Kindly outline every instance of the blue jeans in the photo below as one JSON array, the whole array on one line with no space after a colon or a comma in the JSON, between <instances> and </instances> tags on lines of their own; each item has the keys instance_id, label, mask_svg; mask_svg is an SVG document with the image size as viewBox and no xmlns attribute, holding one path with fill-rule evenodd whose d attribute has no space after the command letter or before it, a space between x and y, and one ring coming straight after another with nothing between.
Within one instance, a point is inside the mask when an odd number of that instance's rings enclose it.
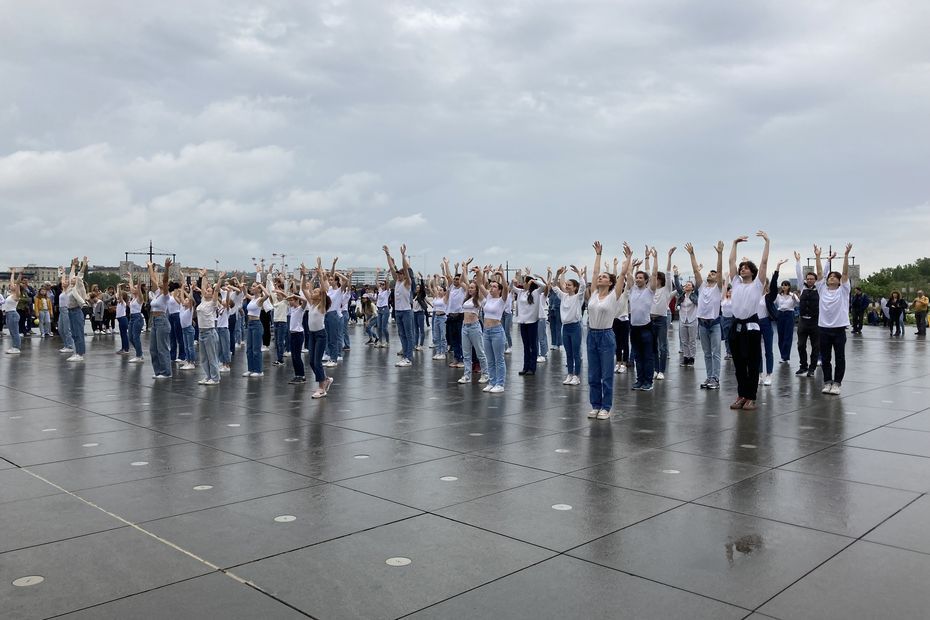
<instances>
[{"instance_id":1,"label":"blue jeans","mask_svg":"<svg viewBox=\"0 0 930 620\"><path fill-rule=\"evenodd\" d=\"M438 354L445 355L448 350L446 338L446 323L447 317L444 315L435 315L434 313L432 323L432 340L437 355Z\"/></svg>"},{"instance_id":2,"label":"blue jeans","mask_svg":"<svg viewBox=\"0 0 930 620\"><path fill-rule=\"evenodd\" d=\"M313 332L308 332L309 336L309 343L308 347L309 351L308 358L308 362L314 374L314 377L317 382L323 382L326 378L325 370L322 364L322 360L324 349L329 341L327 329L320 330Z\"/></svg>"},{"instance_id":3,"label":"blue jeans","mask_svg":"<svg viewBox=\"0 0 930 620\"><path fill-rule=\"evenodd\" d=\"M58 328L59 334L63 343L63 347L73 349L74 347L74 343L71 332L69 313L67 308L59 308Z\"/></svg>"},{"instance_id":4,"label":"blue jeans","mask_svg":"<svg viewBox=\"0 0 930 620\"><path fill-rule=\"evenodd\" d=\"M579 375L581 368L581 342L582 330L580 322L562 324L562 340L564 345L566 360L567 374L572 375Z\"/></svg>"},{"instance_id":5,"label":"blue jeans","mask_svg":"<svg viewBox=\"0 0 930 620\"><path fill-rule=\"evenodd\" d=\"M218 345L218 354L219 364L227 365L231 362L230 339L230 331L228 327L217 327Z\"/></svg>"},{"instance_id":6,"label":"blue jeans","mask_svg":"<svg viewBox=\"0 0 930 620\"><path fill-rule=\"evenodd\" d=\"M19 322L20 316L17 310L13 310L5 313L5 323L12 337L12 348L19 349L21 345L21 335L19 329Z\"/></svg>"},{"instance_id":7,"label":"blue jeans","mask_svg":"<svg viewBox=\"0 0 930 620\"><path fill-rule=\"evenodd\" d=\"M373 314L370 318L366 319L364 325L366 335L370 341L377 340L378 337L376 332L378 319L377 314Z\"/></svg>"},{"instance_id":8,"label":"blue jeans","mask_svg":"<svg viewBox=\"0 0 930 620\"><path fill-rule=\"evenodd\" d=\"M588 371L589 391L589 399L593 409L610 411L613 400L613 373L616 342L612 329L589 329L586 342L589 365Z\"/></svg>"},{"instance_id":9,"label":"blue jeans","mask_svg":"<svg viewBox=\"0 0 930 620\"><path fill-rule=\"evenodd\" d=\"M349 332L348 328L350 319L348 311L344 311L342 316L341 329L341 340L343 348L350 348L350 341Z\"/></svg>"},{"instance_id":10,"label":"blue jeans","mask_svg":"<svg viewBox=\"0 0 930 620\"><path fill-rule=\"evenodd\" d=\"M150 355L154 372L157 375L170 377L172 374L172 368L170 354L170 326L168 318L163 314L161 315L152 315L151 320L150 345Z\"/></svg>"},{"instance_id":11,"label":"blue jeans","mask_svg":"<svg viewBox=\"0 0 930 620\"><path fill-rule=\"evenodd\" d=\"M116 318L118 325L121 344L121 351L128 352L129 350L128 325L128 320L126 316Z\"/></svg>"},{"instance_id":12,"label":"blue jeans","mask_svg":"<svg viewBox=\"0 0 930 620\"><path fill-rule=\"evenodd\" d=\"M204 362L203 366L206 380L216 381L220 381L218 354L218 336L216 328L208 328L199 330L199 335L200 351L203 356Z\"/></svg>"},{"instance_id":13,"label":"blue jeans","mask_svg":"<svg viewBox=\"0 0 930 620\"><path fill-rule=\"evenodd\" d=\"M487 365L490 385L504 387L505 383L506 369L506 365L504 352L505 346L505 341L504 330L501 324L487 328L484 332L483 340L487 358ZM469 371L468 366L465 371Z\"/></svg>"},{"instance_id":14,"label":"blue jeans","mask_svg":"<svg viewBox=\"0 0 930 620\"><path fill-rule=\"evenodd\" d=\"M512 330L513 316L511 312L505 312L502 317L502 325L505 333L506 343L507 348L512 348L512 337L511 332Z\"/></svg>"},{"instance_id":15,"label":"blue jeans","mask_svg":"<svg viewBox=\"0 0 930 620\"><path fill-rule=\"evenodd\" d=\"M389 335L389 326L390 306L385 306L383 307L379 307L377 317L378 332L380 340L385 344L389 344L390 340Z\"/></svg>"},{"instance_id":16,"label":"blue jeans","mask_svg":"<svg viewBox=\"0 0 930 620\"><path fill-rule=\"evenodd\" d=\"M653 332L651 323L640 326L631 326L631 348L635 359L636 379L636 383L640 385L651 385L653 382L654 364L654 360L652 336Z\"/></svg>"},{"instance_id":17,"label":"blue jeans","mask_svg":"<svg viewBox=\"0 0 930 620\"><path fill-rule=\"evenodd\" d=\"M733 317L727 317L721 316L721 337L725 345L727 355L731 355L731 348L729 334L730 336L730 331L733 321Z\"/></svg>"},{"instance_id":18,"label":"blue jeans","mask_svg":"<svg viewBox=\"0 0 930 620\"><path fill-rule=\"evenodd\" d=\"M768 317L758 319L761 332L764 351L765 372L769 374L773 373L774 367L773 334L773 329L771 321ZM759 369L762 373L762 362L760 359Z\"/></svg>"},{"instance_id":19,"label":"blue jeans","mask_svg":"<svg viewBox=\"0 0 930 620\"><path fill-rule=\"evenodd\" d=\"M141 313L130 314L129 325L129 340L134 349L135 356L139 358L143 357L141 336L144 319Z\"/></svg>"},{"instance_id":20,"label":"blue jeans","mask_svg":"<svg viewBox=\"0 0 930 620\"><path fill-rule=\"evenodd\" d=\"M540 319L537 325L538 349L538 356L546 357L549 351L547 332L545 319Z\"/></svg>"},{"instance_id":21,"label":"blue jeans","mask_svg":"<svg viewBox=\"0 0 930 620\"><path fill-rule=\"evenodd\" d=\"M714 379L718 381L720 377L721 357L721 327L719 321L713 322L699 319L698 326L698 333L704 355L706 374L706 380Z\"/></svg>"},{"instance_id":22,"label":"blue jeans","mask_svg":"<svg viewBox=\"0 0 930 620\"><path fill-rule=\"evenodd\" d=\"M276 356L276 361L283 362L284 354L288 351L289 341L289 336L288 323L285 321L274 322L274 329Z\"/></svg>"},{"instance_id":23,"label":"blue jeans","mask_svg":"<svg viewBox=\"0 0 930 620\"><path fill-rule=\"evenodd\" d=\"M40 332L42 336L51 335L51 316L49 311L45 310L40 310L39 313L40 328Z\"/></svg>"},{"instance_id":24,"label":"blue jeans","mask_svg":"<svg viewBox=\"0 0 930 620\"><path fill-rule=\"evenodd\" d=\"M414 347L414 341L415 337L413 311L411 310L395 310L395 321L397 325L399 338L400 338L403 352L403 359L412 360L412 355Z\"/></svg>"},{"instance_id":25,"label":"blue jeans","mask_svg":"<svg viewBox=\"0 0 930 620\"><path fill-rule=\"evenodd\" d=\"M414 314L415 340L415 346L423 346L425 342L426 331L425 320L426 315L424 311L416 311Z\"/></svg>"},{"instance_id":26,"label":"blue jeans","mask_svg":"<svg viewBox=\"0 0 930 620\"><path fill-rule=\"evenodd\" d=\"M264 333L264 329L261 320L248 320L247 340L246 344L247 348L247 364L249 372L259 373L262 372L262 340Z\"/></svg>"},{"instance_id":27,"label":"blue jeans","mask_svg":"<svg viewBox=\"0 0 930 620\"><path fill-rule=\"evenodd\" d=\"M75 353L82 356L86 353L85 331L85 325L86 319L82 308L69 308L68 313L72 337L74 342Z\"/></svg>"},{"instance_id":28,"label":"blue jeans","mask_svg":"<svg viewBox=\"0 0 930 620\"><path fill-rule=\"evenodd\" d=\"M795 326L793 311L779 311L777 318L778 344L779 353L782 360L790 360L791 351Z\"/></svg>"},{"instance_id":29,"label":"blue jeans","mask_svg":"<svg viewBox=\"0 0 930 620\"><path fill-rule=\"evenodd\" d=\"M664 373L667 369L668 351L668 317L664 316L652 316L651 321L653 344L653 351L655 355L656 365L656 371Z\"/></svg>"},{"instance_id":30,"label":"blue jeans","mask_svg":"<svg viewBox=\"0 0 930 620\"><path fill-rule=\"evenodd\" d=\"M187 360L189 363L196 364L198 360L197 351L194 346L195 329L192 324L191 326L183 327L182 332L184 347L185 350L183 359Z\"/></svg>"},{"instance_id":31,"label":"blue jeans","mask_svg":"<svg viewBox=\"0 0 930 620\"><path fill-rule=\"evenodd\" d=\"M331 361L336 362L341 352L340 327L341 321L338 315L335 311L329 311L324 316L324 327L326 339L325 352Z\"/></svg>"},{"instance_id":32,"label":"blue jeans","mask_svg":"<svg viewBox=\"0 0 930 620\"><path fill-rule=\"evenodd\" d=\"M553 312L550 308L549 319L550 338L552 346L555 347L563 346L563 326L560 315L560 311L557 307Z\"/></svg>"},{"instance_id":33,"label":"blue jeans","mask_svg":"<svg viewBox=\"0 0 930 620\"><path fill-rule=\"evenodd\" d=\"M480 367L482 376L488 374L487 365L487 361L484 348L484 341L481 324L478 322L467 324L463 324L461 333L464 361L465 366L464 371L466 376L471 377L472 371L472 348L474 348Z\"/></svg>"},{"instance_id":34,"label":"blue jeans","mask_svg":"<svg viewBox=\"0 0 930 620\"><path fill-rule=\"evenodd\" d=\"M169 325L171 330L170 351L172 361L178 359L187 359L184 342L182 329L180 323L179 313L168 314Z\"/></svg>"}]
</instances>

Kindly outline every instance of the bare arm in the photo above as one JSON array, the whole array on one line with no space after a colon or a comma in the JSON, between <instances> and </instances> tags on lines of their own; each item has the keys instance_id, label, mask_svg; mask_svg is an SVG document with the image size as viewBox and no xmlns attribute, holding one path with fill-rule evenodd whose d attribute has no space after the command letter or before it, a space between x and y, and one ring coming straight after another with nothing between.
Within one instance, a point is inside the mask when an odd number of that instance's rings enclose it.
<instances>
[{"instance_id":1,"label":"bare arm","mask_svg":"<svg viewBox=\"0 0 930 620\"><path fill-rule=\"evenodd\" d=\"M823 275L823 271L821 257L821 248L815 245L813 247L815 258L816 277L818 282L822 279Z\"/></svg>"},{"instance_id":2,"label":"bare arm","mask_svg":"<svg viewBox=\"0 0 930 620\"><path fill-rule=\"evenodd\" d=\"M757 236L764 238L764 246L762 256L759 267L759 272L764 275L767 274L767 265L769 256L770 240L768 236L765 232L761 230L757 232Z\"/></svg>"},{"instance_id":3,"label":"bare arm","mask_svg":"<svg viewBox=\"0 0 930 620\"><path fill-rule=\"evenodd\" d=\"M689 255L695 282L695 287L699 289L703 281L701 274L700 267L695 255L693 246L689 241L684 247Z\"/></svg>"},{"instance_id":4,"label":"bare arm","mask_svg":"<svg viewBox=\"0 0 930 620\"><path fill-rule=\"evenodd\" d=\"M846 284L849 280L848 272L849 270L849 255L851 251L852 247L852 243L847 243L845 248L843 265L843 269L841 279L841 284Z\"/></svg>"},{"instance_id":5,"label":"bare arm","mask_svg":"<svg viewBox=\"0 0 930 620\"><path fill-rule=\"evenodd\" d=\"M729 280L731 280L739 275L737 269L737 250L738 244L742 243L748 240L748 236L740 236L733 241L729 258Z\"/></svg>"},{"instance_id":6,"label":"bare arm","mask_svg":"<svg viewBox=\"0 0 930 620\"><path fill-rule=\"evenodd\" d=\"M715 247L717 254L717 285L721 290L725 290L722 266L723 258L724 244L722 240L718 240L717 244Z\"/></svg>"}]
</instances>

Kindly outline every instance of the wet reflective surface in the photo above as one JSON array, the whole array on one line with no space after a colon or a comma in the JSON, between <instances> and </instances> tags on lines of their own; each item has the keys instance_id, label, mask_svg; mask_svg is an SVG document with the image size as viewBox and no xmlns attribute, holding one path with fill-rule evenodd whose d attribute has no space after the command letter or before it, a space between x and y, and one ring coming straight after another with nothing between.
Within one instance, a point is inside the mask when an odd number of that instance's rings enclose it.
<instances>
[{"instance_id":1,"label":"wet reflective surface","mask_svg":"<svg viewBox=\"0 0 930 620\"><path fill-rule=\"evenodd\" d=\"M703 372L674 366L653 393L630 392L630 374L615 376L615 403L611 421L588 421L587 386L563 386L562 352L552 352L535 377L519 377L511 367L504 395L485 395L480 384L458 385L460 373L420 352L413 368L394 368L394 351L355 348L347 353L327 399L311 400L312 385L289 386L290 368L267 367L264 379L242 379L243 354L237 352L232 371L218 388L199 387L200 371L177 372L172 380L155 383L149 365L132 365L113 353L113 338L91 340L84 364L66 365L53 342L25 339L21 357L0 359L0 597L2 618L300 618L484 618L608 617L613 618L927 618L930 610L930 350L925 341L889 342L883 329L849 340L843 397L821 395L819 379L794 377L795 365L777 365L772 387L760 387L759 410L734 414L732 370L725 364L723 390L699 390ZM677 356L677 338L671 337L671 361Z\"/></svg>"}]
</instances>

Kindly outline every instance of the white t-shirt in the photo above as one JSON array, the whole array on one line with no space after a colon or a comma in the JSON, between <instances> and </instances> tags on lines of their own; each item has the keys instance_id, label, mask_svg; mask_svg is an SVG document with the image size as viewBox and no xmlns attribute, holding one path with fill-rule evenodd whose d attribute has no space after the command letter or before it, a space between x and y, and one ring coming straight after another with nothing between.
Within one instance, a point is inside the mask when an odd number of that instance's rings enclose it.
<instances>
[{"instance_id":1,"label":"white t-shirt","mask_svg":"<svg viewBox=\"0 0 930 620\"><path fill-rule=\"evenodd\" d=\"M196 307L198 325L201 330L215 328L217 325L217 305L215 301L211 300L212 301L203 301Z\"/></svg>"},{"instance_id":2,"label":"white t-shirt","mask_svg":"<svg viewBox=\"0 0 930 620\"><path fill-rule=\"evenodd\" d=\"M732 311L735 319L747 319L754 315L758 315L760 310L760 302L764 303L764 297L762 281L758 276L747 284L743 282L740 276L734 276L731 282L732 289L731 294ZM763 313L766 317L768 313Z\"/></svg>"},{"instance_id":3,"label":"white t-shirt","mask_svg":"<svg viewBox=\"0 0 930 620\"><path fill-rule=\"evenodd\" d=\"M732 303L732 299L724 298L721 302L721 308L720 312L723 317L732 318L733 316Z\"/></svg>"},{"instance_id":4,"label":"white t-shirt","mask_svg":"<svg viewBox=\"0 0 930 620\"><path fill-rule=\"evenodd\" d=\"M172 314L179 313L181 309L181 306L173 295L170 295L167 304L167 310L168 314Z\"/></svg>"},{"instance_id":5,"label":"white t-shirt","mask_svg":"<svg viewBox=\"0 0 930 620\"><path fill-rule=\"evenodd\" d=\"M411 291L409 286L405 286L402 282L396 282L394 289L394 304L395 312L402 311L411 310Z\"/></svg>"},{"instance_id":6,"label":"white t-shirt","mask_svg":"<svg viewBox=\"0 0 930 620\"><path fill-rule=\"evenodd\" d=\"M446 303L444 298L440 297L437 297L432 299L431 303L434 314L439 313L445 313L446 309Z\"/></svg>"},{"instance_id":7,"label":"white t-shirt","mask_svg":"<svg viewBox=\"0 0 930 620\"><path fill-rule=\"evenodd\" d=\"M700 319L714 320L720 315L722 291L718 286L703 282L698 291L698 298L697 317Z\"/></svg>"},{"instance_id":8,"label":"white t-shirt","mask_svg":"<svg viewBox=\"0 0 930 620\"><path fill-rule=\"evenodd\" d=\"M130 300L129 309L130 315L137 314L141 313L142 309L142 305L134 295Z\"/></svg>"},{"instance_id":9,"label":"white t-shirt","mask_svg":"<svg viewBox=\"0 0 930 620\"><path fill-rule=\"evenodd\" d=\"M118 320L118 318L125 318L127 311L127 306L125 302L119 301L116 307L115 316Z\"/></svg>"},{"instance_id":10,"label":"white t-shirt","mask_svg":"<svg viewBox=\"0 0 930 620\"><path fill-rule=\"evenodd\" d=\"M308 326L309 332L317 332L324 329L324 313L320 312L319 308L310 304L307 306Z\"/></svg>"},{"instance_id":11,"label":"white t-shirt","mask_svg":"<svg viewBox=\"0 0 930 620\"><path fill-rule=\"evenodd\" d=\"M524 288L517 291L517 307L516 322L519 324L528 324L538 322L539 314L539 307L540 289L538 288L529 293ZM533 303L528 303L532 297Z\"/></svg>"},{"instance_id":12,"label":"white t-shirt","mask_svg":"<svg viewBox=\"0 0 930 620\"><path fill-rule=\"evenodd\" d=\"M303 316L306 311L304 307L298 306L296 307L291 307L289 315L288 314L289 331L302 333L304 331L303 326Z\"/></svg>"},{"instance_id":13,"label":"white t-shirt","mask_svg":"<svg viewBox=\"0 0 930 620\"><path fill-rule=\"evenodd\" d=\"M613 320L617 315L621 300L617 296L615 290L610 290L605 297L601 299L596 289L589 298L587 307L588 311L588 325L590 329L607 329L611 328L613 324Z\"/></svg>"},{"instance_id":14,"label":"white t-shirt","mask_svg":"<svg viewBox=\"0 0 930 620\"><path fill-rule=\"evenodd\" d=\"M180 310L179 315L180 326L183 328L192 327L193 317L193 309L182 306Z\"/></svg>"},{"instance_id":15,"label":"white t-shirt","mask_svg":"<svg viewBox=\"0 0 930 620\"><path fill-rule=\"evenodd\" d=\"M18 297L11 294L5 298L3 305L3 311L6 313L10 313L16 311L18 302Z\"/></svg>"},{"instance_id":16,"label":"white t-shirt","mask_svg":"<svg viewBox=\"0 0 930 620\"><path fill-rule=\"evenodd\" d=\"M501 321L507 300L501 297L495 298L488 296L482 302L482 306L484 309L484 315L486 319L489 319Z\"/></svg>"},{"instance_id":17,"label":"white t-shirt","mask_svg":"<svg viewBox=\"0 0 930 620\"><path fill-rule=\"evenodd\" d=\"M261 312L261 306L258 298L254 298L249 301L246 307L247 315L250 317L259 317Z\"/></svg>"},{"instance_id":18,"label":"white t-shirt","mask_svg":"<svg viewBox=\"0 0 930 620\"><path fill-rule=\"evenodd\" d=\"M150 303L150 308L152 312L166 312L170 295L166 293L162 293L161 289L157 289L156 293L151 293L152 297Z\"/></svg>"},{"instance_id":19,"label":"white t-shirt","mask_svg":"<svg viewBox=\"0 0 930 620\"><path fill-rule=\"evenodd\" d=\"M387 307L389 306L390 291L386 289L379 291L377 295L377 300L376 304L378 308Z\"/></svg>"},{"instance_id":20,"label":"white t-shirt","mask_svg":"<svg viewBox=\"0 0 930 620\"><path fill-rule=\"evenodd\" d=\"M218 309L216 321L216 328L224 328L228 329L229 325L229 310L226 306L225 301L218 305Z\"/></svg>"},{"instance_id":21,"label":"white t-shirt","mask_svg":"<svg viewBox=\"0 0 930 620\"><path fill-rule=\"evenodd\" d=\"M798 303L798 298L794 293L784 294L779 293L776 297L776 306L779 311L793 311Z\"/></svg>"},{"instance_id":22,"label":"white t-shirt","mask_svg":"<svg viewBox=\"0 0 930 620\"><path fill-rule=\"evenodd\" d=\"M453 285L449 290L449 295L448 313L457 314L463 312L462 307L465 297L465 290L461 287L457 287Z\"/></svg>"},{"instance_id":23,"label":"white t-shirt","mask_svg":"<svg viewBox=\"0 0 930 620\"><path fill-rule=\"evenodd\" d=\"M336 312L340 317L342 316L341 309L343 294L341 289L337 288L331 288L327 290L327 294L330 298L331 304L327 312ZM316 331L315 329L310 331Z\"/></svg>"},{"instance_id":24,"label":"white t-shirt","mask_svg":"<svg viewBox=\"0 0 930 620\"><path fill-rule=\"evenodd\" d=\"M580 282L580 287L578 293L571 295L559 288L554 289L560 300L560 317L562 324L570 324L580 322L582 313L582 305L584 298L584 282Z\"/></svg>"},{"instance_id":25,"label":"white t-shirt","mask_svg":"<svg viewBox=\"0 0 930 620\"><path fill-rule=\"evenodd\" d=\"M650 316L667 316L671 299L673 292L673 281L668 273L663 272L667 281L665 287L658 287L658 283L655 291L653 295L652 303L650 309Z\"/></svg>"},{"instance_id":26,"label":"white t-shirt","mask_svg":"<svg viewBox=\"0 0 930 620\"><path fill-rule=\"evenodd\" d=\"M639 287L634 284L632 288L629 292L629 298L630 318L632 326L643 326L649 324L651 321L650 311L652 306L654 295L648 286Z\"/></svg>"},{"instance_id":27,"label":"white t-shirt","mask_svg":"<svg viewBox=\"0 0 930 620\"><path fill-rule=\"evenodd\" d=\"M818 326L826 328L837 328L849 326L849 306L850 284L848 280L835 289L829 289L826 284L826 276L815 284L819 295L819 309Z\"/></svg>"}]
</instances>

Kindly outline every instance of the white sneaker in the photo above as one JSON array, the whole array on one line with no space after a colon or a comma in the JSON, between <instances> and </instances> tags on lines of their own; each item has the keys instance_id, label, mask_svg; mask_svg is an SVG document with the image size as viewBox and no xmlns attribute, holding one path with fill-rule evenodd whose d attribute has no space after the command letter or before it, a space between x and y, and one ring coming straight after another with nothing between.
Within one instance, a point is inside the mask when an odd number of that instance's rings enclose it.
<instances>
[{"instance_id":1,"label":"white sneaker","mask_svg":"<svg viewBox=\"0 0 930 620\"><path fill-rule=\"evenodd\" d=\"M133 357L128 360L128 363L139 363L143 362L143 358L141 357Z\"/></svg>"},{"instance_id":2,"label":"white sneaker","mask_svg":"<svg viewBox=\"0 0 930 620\"><path fill-rule=\"evenodd\" d=\"M263 352L266 352L270 350L270 347L266 346L262 346L260 350Z\"/></svg>"},{"instance_id":3,"label":"white sneaker","mask_svg":"<svg viewBox=\"0 0 930 620\"><path fill-rule=\"evenodd\" d=\"M762 385L767 386L771 386L772 384L772 374L768 374L763 377Z\"/></svg>"},{"instance_id":4,"label":"white sneaker","mask_svg":"<svg viewBox=\"0 0 930 620\"><path fill-rule=\"evenodd\" d=\"M821 393L826 394L831 394L832 392L832 382L825 382L821 391Z\"/></svg>"},{"instance_id":5,"label":"white sneaker","mask_svg":"<svg viewBox=\"0 0 930 620\"><path fill-rule=\"evenodd\" d=\"M496 393L494 394L503 393L505 390L504 386L499 385L493 387L488 391L491 393Z\"/></svg>"},{"instance_id":6,"label":"white sneaker","mask_svg":"<svg viewBox=\"0 0 930 620\"><path fill-rule=\"evenodd\" d=\"M199 379L197 383L200 385L204 385L205 384L207 380L205 379L201 379L200 381Z\"/></svg>"},{"instance_id":7,"label":"white sneaker","mask_svg":"<svg viewBox=\"0 0 930 620\"><path fill-rule=\"evenodd\" d=\"M21 353L20 349L15 348L11 348L6 351L7 354L14 355L19 354Z\"/></svg>"},{"instance_id":8,"label":"white sneaker","mask_svg":"<svg viewBox=\"0 0 930 620\"><path fill-rule=\"evenodd\" d=\"M483 374L479 377L478 382L480 384L484 384L488 383L489 379L488 375Z\"/></svg>"},{"instance_id":9,"label":"white sneaker","mask_svg":"<svg viewBox=\"0 0 930 620\"><path fill-rule=\"evenodd\" d=\"M563 381L562 382L563 385L571 385L572 383L572 379L573 379L572 375L567 375Z\"/></svg>"},{"instance_id":10,"label":"white sneaker","mask_svg":"<svg viewBox=\"0 0 930 620\"><path fill-rule=\"evenodd\" d=\"M243 372L241 376L244 377L249 377L253 374L249 371L245 371L247 372Z\"/></svg>"},{"instance_id":11,"label":"white sneaker","mask_svg":"<svg viewBox=\"0 0 930 620\"><path fill-rule=\"evenodd\" d=\"M839 383L835 382L833 384L832 382L830 394L835 395L840 395L841 393L841 386Z\"/></svg>"},{"instance_id":12,"label":"white sneaker","mask_svg":"<svg viewBox=\"0 0 930 620\"><path fill-rule=\"evenodd\" d=\"M210 386L214 386L219 384L219 381L215 380L206 380L204 383L204 385Z\"/></svg>"},{"instance_id":13,"label":"white sneaker","mask_svg":"<svg viewBox=\"0 0 930 620\"><path fill-rule=\"evenodd\" d=\"M75 349L68 347L63 347L58 351L61 353L73 353Z\"/></svg>"},{"instance_id":14,"label":"white sneaker","mask_svg":"<svg viewBox=\"0 0 930 620\"><path fill-rule=\"evenodd\" d=\"M537 363L543 363L547 361L547 358L544 356L538 356L537 359Z\"/></svg>"},{"instance_id":15,"label":"white sneaker","mask_svg":"<svg viewBox=\"0 0 930 620\"><path fill-rule=\"evenodd\" d=\"M657 372L655 378L657 380L664 380L665 378L665 376L663 372Z\"/></svg>"},{"instance_id":16,"label":"white sneaker","mask_svg":"<svg viewBox=\"0 0 930 620\"><path fill-rule=\"evenodd\" d=\"M344 359L345 358L341 355L340 354L337 358L337 361L343 361Z\"/></svg>"},{"instance_id":17,"label":"white sneaker","mask_svg":"<svg viewBox=\"0 0 930 620\"><path fill-rule=\"evenodd\" d=\"M219 368L219 372L222 373L227 373L231 371L231 369L229 366L225 365Z\"/></svg>"},{"instance_id":18,"label":"white sneaker","mask_svg":"<svg viewBox=\"0 0 930 620\"><path fill-rule=\"evenodd\" d=\"M432 356L433 361L434 360L444 360L446 356L442 354L436 354Z\"/></svg>"},{"instance_id":19,"label":"white sneaker","mask_svg":"<svg viewBox=\"0 0 930 620\"><path fill-rule=\"evenodd\" d=\"M617 363L616 365L615 363L614 372L615 374L619 374L621 371L621 364Z\"/></svg>"},{"instance_id":20,"label":"white sneaker","mask_svg":"<svg viewBox=\"0 0 930 620\"><path fill-rule=\"evenodd\" d=\"M597 409L593 409L587 414L587 418L592 419L596 419L598 416L600 412L601 411Z\"/></svg>"},{"instance_id":21,"label":"white sneaker","mask_svg":"<svg viewBox=\"0 0 930 620\"><path fill-rule=\"evenodd\" d=\"M471 383L471 377L468 373L458 380L459 385L460 384L467 384Z\"/></svg>"},{"instance_id":22,"label":"white sneaker","mask_svg":"<svg viewBox=\"0 0 930 620\"><path fill-rule=\"evenodd\" d=\"M409 359L403 358L402 359L398 361L395 365L395 366L400 367L408 367L412 366L412 362Z\"/></svg>"},{"instance_id":23,"label":"white sneaker","mask_svg":"<svg viewBox=\"0 0 930 620\"><path fill-rule=\"evenodd\" d=\"M626 364L622 363L619 366L619 373L622 374L623 374L627 372L627 368Z\"/></svg>"},{"instance_id":24,"label":"white sneaker","mask_svg":"<svg viewBox=\"0 0 930 620\"><path fill-rule=\"evenodd\" d=\"M325 367L329 368L336 367L338 366L337 362L331 361L327 361L322 363L322 366Z\"/></svg>"},{"instance_id":25,"label":"white sneaker","mask_svg":"<svg viewBox=\"0 0 930 620\"><path fill-rule=\"evenodd\" d=\"M83 361L84 357L83 356L78 354L75 354L68 358L67 357L67 361L72 362L76 362Z\"/></svg>"},{"instance_id":26,"label":"white sneaker","mask_svg":"<svg viewBox=\"0 0 930 620\"><path fill-rule=\"evenodd\" d=\"M423 350L422 348L423 347L418 345L413 349L418 352L419 352Z\"/></svg>"},{"instance_id":27,"label":"white sneaker","mask_svg":"<svg viewBox=\"0 0 930 620\"><path fill-rule=\"evenodd\" d=\"M283 355L285 357L289 357L291 356L291 352L289 351L285 351Z\"/></svg>"},{"instance_id":28,"label":"white sneaker","mask_svg":"<svg viewBox=\"0 0 930 620\"><path fill-rule=\"evenodd\" d=\"M493 386L487 385L481 390L484 392L489 392L492 390Z\"/></svg>"},{"instance_id":29,"label":"white sneaker","mask_svg":"<svg viewBox=\"0 0 930 620\"><path fill-rule=\"evenodd\" d=\"M252 378L259 377L263 377L265 373L261 372L252 372L254 373L250 373L250 377L254 377Z\"/></svg>"},{"instance_id":30,"label":"white sneaker","mask_svg":"<svg viewBox=\"0 0 930 620\"><path fill-rule=\"evenodd\" d=\"M597 413L596 418L600 420L604 420L609 419L611 414L610 411L606 410L601 410Z\"/></svg>"},{"instance_id":31,"label":"white sneaker","mask_svg":"<svg viewBox=\"0 0 930 620\"><path fill-rule=\"evenodd\" d=\"M193 364L188 362L180 366L180 370L192 370L196 368L197 367Z\"/></svg>"},{"instance_id":32,"label":"white sneaker","mask_svg":"<svg viewBox=\"0 0 930 620\"><path fill-rule=\"evenodd\" d=\"M506 347L504 351L505 354L509 354L512 352L512 348L510 347Z\"/></svg>"},{"instance_id":33,"label":"white sneaker","mask_svg":"<svg viewBox=\"0 0 930 620\"><path fill-rule=\"evenodd\" d=\"M581 384L581 380L579 376L575 375L572 379L570 385L579 385Z\"/></svg>"}]
</instances>

